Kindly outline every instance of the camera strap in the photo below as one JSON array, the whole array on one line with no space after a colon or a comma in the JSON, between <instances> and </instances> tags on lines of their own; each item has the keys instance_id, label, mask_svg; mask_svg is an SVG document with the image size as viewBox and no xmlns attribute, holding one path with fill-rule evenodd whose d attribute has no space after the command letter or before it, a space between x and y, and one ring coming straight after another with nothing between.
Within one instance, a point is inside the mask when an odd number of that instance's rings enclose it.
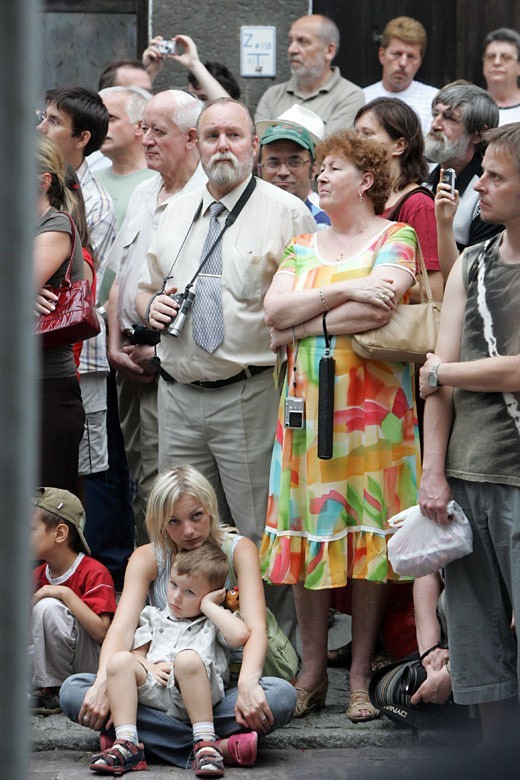
<instances>
[{"instance_id":1,"label":"camera strap","mask_svg":"<svg viewBox=\"0 0 520 780\"><path fill-rule=\"evenodd\" d=\"M256 179L252 175L250 181L232 210L228 215L222 229L208 250L205 256L201 261L197 270L191 280L185 288L190 290L200 273L212 254L215 248L221 240L226 230L233 225L242 210L251 196L256 186ZM202 210L202 201L200 205L195 218L199 217Z\"/></svg>"},{"instance_id":2,"label":"camera strap","mask_svg":"<svg viewBox=\"0 0 520 780\"><path fill-rule=\"evenodd\" d=\"M299 341L297 342L295 338L295 329L296 328L292 327L292 344L294 356L293 365L292 378L292 397L297 397L297 362L299 351ZM289 396L291 392L289 388L289 380L287 386L287 395Z\"/></svg>"},{"instance_id":3,"label":"camera strap","mask_svg":"<svg viewBox=\"0 0 520 780\"><path fill-rule=\"evenodd\" d=\"M224 225L220 232L201 261L197 270L191 280L186 286L185 290L190 290L212 254L215 248L222 239L223 235L228 228L233 225L242 210L251 196L256 186L256 178L252 176L239 199L231 211L226 218ZM203 204L202 199L196 212L169 271L168 275L164 278L163 285L161 292L165 289L167 281L171 278L172 271L195 223L199 218L202 212Z\"/></svg>"}]
</instances>

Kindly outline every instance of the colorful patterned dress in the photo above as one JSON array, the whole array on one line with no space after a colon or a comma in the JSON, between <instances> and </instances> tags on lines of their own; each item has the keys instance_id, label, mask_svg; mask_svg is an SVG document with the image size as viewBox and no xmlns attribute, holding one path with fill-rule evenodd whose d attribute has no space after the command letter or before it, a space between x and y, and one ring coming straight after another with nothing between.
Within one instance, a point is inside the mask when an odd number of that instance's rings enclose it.
<instances>
[{"instance_id":1,"label":"colorful patterned dress","mask_svg":"<svg viewBox=\"0 0 520 780\"><path fill-rule=\"evenodd\" d=\"M379 582L401 579L392 570L387 558L386 540L390 530L387 521L392 515L416 503L420 455L412 364L388 363L360 358L352 351L350 335L333 337L331 353L335 359L334 424L334 450L330 461L317 458L318 364L325 351L324 337L308 337L298 342L296 360L297 396L305 398L305 428L301 430L284 428L284 400L288 393L293 394L294 349L288 344L288 369L281 400L271 466L267 519L260 553L263 578L270 582L293 584L300 581L311 590L345 586L348 577ZM374 262L374 250L378 249L375 265L399 266L414 273L417 238L413 229L402 223L391 223L356 256L337 262L325 262L317 255L316 234L300 236L286 251L279 270L294 274L294 290L317 288L336 282L370 275Z\"/></svg>"}]
</instances>

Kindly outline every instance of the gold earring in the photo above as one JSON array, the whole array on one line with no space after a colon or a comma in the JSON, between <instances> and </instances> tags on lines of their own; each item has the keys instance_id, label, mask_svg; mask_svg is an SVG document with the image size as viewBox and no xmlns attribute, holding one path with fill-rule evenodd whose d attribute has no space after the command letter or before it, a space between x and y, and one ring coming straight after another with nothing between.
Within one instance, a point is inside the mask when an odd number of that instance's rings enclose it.
<instances>
[{"instance_id":1,"label":"gold earring","mask_svg":"<svg viewBox=\"0 0 520 780\"><path fill-rule=\"evenodd\" d=\"M358 198L360 202L364 200L363 199L364 197L362 192L360 192L362 191L358 192Z\"/></svg>"}]
</instances>

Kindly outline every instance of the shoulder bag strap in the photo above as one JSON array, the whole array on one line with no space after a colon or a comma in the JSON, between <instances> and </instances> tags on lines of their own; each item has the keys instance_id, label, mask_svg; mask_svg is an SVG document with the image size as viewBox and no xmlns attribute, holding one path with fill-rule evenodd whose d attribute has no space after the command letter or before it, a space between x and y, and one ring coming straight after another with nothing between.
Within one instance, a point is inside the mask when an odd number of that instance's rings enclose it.
<instances>
[{"instance_id":1,"label":"shoulder bag strap","mask_svg":"<svg viewBox=\"0 0 520 780\"><path fill-rule=\"evenodd\" d=\"M417 275L417 280L419 285L421 302L432 302L433 297L427 271L419 241L417 241L417 249L418 265L419 271Z\"/></svg>"},{"instance_id":2,"label":"shoulder bag strap","mask_svg":"<svg viewBox=\"0 0 520 780\"><path fill-rule=\"evenodd\" d=\"M72 264L74 256L76 240L76 227L74 222L71 216L66 212L59 212L68 218L71 226L71 234L72 244L69 261L65 275L65 276L60 286L70 286L71 280L71 276Z\"/></svg>"},{"instance_id":3,"label":"shoulder bag strap","mask_svg":"<svg viewBox=\"0 0 520 780\"><path fill-rule=\"evenodd\" d=\"M420 295L421 302L429 302L433 300L433 296L422 252L419 241L417 239L417 247L416 249L417 261L416 265L418 265L419 271L417 275L417 281L419 285ZM378 240L373 252L373 264L386 237L386 232L385 230Z\"/></svg>"},{"instance_id":4,"label":"shoulder bag strap","mask_svg":"<svg viewBox=\"0 0 520 780\"><path fill-rule=\"evenodd\" d=\"M392 207L386 218L391 221L399 221L399 215L403 205L409 197L418 193L422 193L428 195L434 201L434 195L431 190L426 187L420 185L404 194Z\"/></svg>"}]
</instances>

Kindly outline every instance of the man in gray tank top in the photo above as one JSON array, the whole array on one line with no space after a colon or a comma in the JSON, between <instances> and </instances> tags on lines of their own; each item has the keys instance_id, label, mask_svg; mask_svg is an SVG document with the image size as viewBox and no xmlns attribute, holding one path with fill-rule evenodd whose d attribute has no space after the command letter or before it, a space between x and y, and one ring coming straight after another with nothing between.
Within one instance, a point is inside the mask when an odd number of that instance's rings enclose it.
<instances>
[{"instance_id":1,"label":"man in gray tank top","mask_svg":"<svg viewBox=\"0 0 520 780\"><path fill-rule=\"evenodd\" d=\"M427 397L425 416L424 465L420 493L421 510L438 524L450 523L446 510L448 500L454 497L469 518L473 532L473 553L446 566L446 590L451 672L455 702L462 704L479 704L485 743L506 742L520 724L518 700L519 661L517 648L520 614L520 284L520 122L487 131L482 175L476 185L482 220L506 227L502 233L465 250L455 263L447 283L436 353L429 355L420 375L421 396Z\"/></svg>"}]
</instances>

